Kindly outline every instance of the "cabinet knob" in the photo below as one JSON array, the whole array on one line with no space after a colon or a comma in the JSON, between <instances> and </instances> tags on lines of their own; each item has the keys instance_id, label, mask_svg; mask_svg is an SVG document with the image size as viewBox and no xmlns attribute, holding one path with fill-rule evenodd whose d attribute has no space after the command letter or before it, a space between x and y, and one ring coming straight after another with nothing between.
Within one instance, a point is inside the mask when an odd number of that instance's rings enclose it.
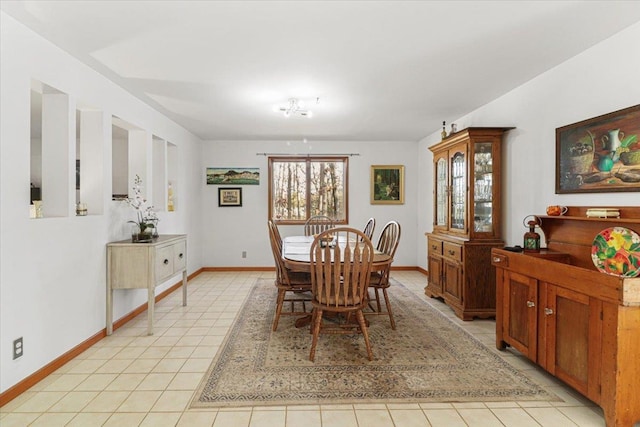
<instances>
[{"instance_id":1,"label":"cabinet knob","mask_svg":"<svg viewBox=\"0 0 640 427\"><path fill-rule=\"evenodd\" d=\"M493 262L498 263L502 262L501 261L501 258L497 257L494 257L493 260Z\"/></svg>"},{"instance_id":2,"label":"cabinet knob","mask_svg":"<svg viewBox=\"0 0 640 427\"><path fill-rule=\"evenodd\" d=\"M430 247L434 250L438 249L437 248L437 244L436 246L435 244Z\"/></svg>"},{"instance_id":3,"label":"cabinet knob","mask_svg":"<svg viewBox=\"0 0 640 427\"><path fill-rule=\"evenodd\" d=\"M548 316L548 315L552 315L554 312L553 310L549 308L545 308L544 310L544 314Z\"/></svg>"},{"instance_id":4,"label":"cabinet knob","mask_svg":"<svg viewBox=\"0 0 640 427\"><path fill-rule=\"evenodd\" d=\"M162 262L166 265L170 264L169 263L169 260L167 259L166 259Z\"/></svg>"},{"instance_id":5,"label":"cabinet knob","mask_svg":"<svg viewBox=\"0 0 640 427\"><path fill-rule=\"evenodd\" d=\"M183 253L180 253L179 256L180 259L184 258L183 257Z\"/></svg>"},{"instance_id":6,"label":"cabinet knob","mask_svg":"<svg viewBox=\"0 0 640 427\"><path fill-rule=\"evenodd\" d=\"M454 255L455 253L455 251L453 250L448 250L449 255Z\"/></svg>"},{"instance_id":7,"label":"cabinet knob","mask_svg":"<svg viewBox=\"0 0 640 427\"><path fill-rule=\"evenodd\" d=\"M535 307L535 303L532 301L527 301L526 304L528 308L530 308Z\"/></svg>"}]
</instances>

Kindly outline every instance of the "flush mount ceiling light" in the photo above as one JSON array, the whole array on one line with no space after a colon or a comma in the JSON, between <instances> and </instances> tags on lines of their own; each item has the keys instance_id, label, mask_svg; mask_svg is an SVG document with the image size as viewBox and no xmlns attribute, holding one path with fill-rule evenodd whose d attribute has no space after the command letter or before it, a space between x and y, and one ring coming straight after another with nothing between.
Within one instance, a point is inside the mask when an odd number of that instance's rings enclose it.
<instances>
[{"instance_id":1,"label":"flush mount ceiling light","mask_svg":"<svg viewBox=\"0 0 640 427\"><path fill-rule=\"evenodd\" d=\"M303 108L302 106L296 98L289 98L287 107L279 107L278 111L282 112L285 117L289 117L292 115L298 115L309 118L312 117L312 111Z\"/></svg>"}]
</instances>

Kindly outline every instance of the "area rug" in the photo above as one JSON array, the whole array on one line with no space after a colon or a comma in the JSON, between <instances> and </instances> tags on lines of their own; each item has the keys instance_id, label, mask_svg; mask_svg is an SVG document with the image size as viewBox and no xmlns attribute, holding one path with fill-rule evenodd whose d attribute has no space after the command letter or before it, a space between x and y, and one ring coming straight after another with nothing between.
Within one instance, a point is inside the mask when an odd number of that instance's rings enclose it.
<instances>
[{"instance_id":1,"label":"area rug","mask_svg":"<svg viewBox=\"0 0 640 427\"><path fill-rule=\"evenodd\" d=\"M293 316L282 316L276 333L271 330L276 302L276 289L271 280L258 280L252 289L212 364L195 394L191 407L212 407L382 402L435 402L553 400L559 399L514 368L401 284L394 281L389 291L398 329L392 330L387 316L367 316L370 322L369 333L375 360L369 362L362 335L320 335L314 364L308 360L311 341L309 328L295 329Z\"/></svg>"}]
</instances>

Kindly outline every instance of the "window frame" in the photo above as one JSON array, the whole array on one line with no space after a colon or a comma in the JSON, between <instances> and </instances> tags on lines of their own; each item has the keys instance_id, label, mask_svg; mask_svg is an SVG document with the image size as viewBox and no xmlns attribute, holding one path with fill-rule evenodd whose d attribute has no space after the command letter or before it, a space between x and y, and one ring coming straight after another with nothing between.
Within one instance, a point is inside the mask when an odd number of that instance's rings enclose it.
<instances>
[{"instance_id":1,"label":"window frame","mask_svg":"<svg viewBox=\"0 0 640 427\"><path fill-rule=\"evenodd\" d=\"M309 164L323 162L342 162L344 170L344 208L345 218L342 220L335 220L334 224L339 225L348 224L349 218L349 194L348 190L349 184L349 167L348 156L268 156L268 217L278 224L289 225L303 225L310 216L311 208L311 203L310 199L311 195L310 186L311 186L310 173L311 169ZM279 162L304 162L306 165L306 196L305 201L306 207L305 211L306 215L305 219L295 220L286 219L282 220L275 219L273 216L273 164Z\"/></svg>"}]
</instances>

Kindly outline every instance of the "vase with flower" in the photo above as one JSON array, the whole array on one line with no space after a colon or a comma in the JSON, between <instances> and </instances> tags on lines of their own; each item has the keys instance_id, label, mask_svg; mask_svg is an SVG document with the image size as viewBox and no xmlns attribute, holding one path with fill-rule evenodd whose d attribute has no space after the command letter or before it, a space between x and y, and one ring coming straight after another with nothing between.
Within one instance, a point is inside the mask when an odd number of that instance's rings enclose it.
<instances>
[{"instance_id":1,"label":"vase with flower","mask_svg":"<svg viewBox=\"0 0 640 427\"><path fill-rule=\"evenodd\" d=\"M126 203L133 208L136 212L137 219L127 222L133 224L132 235L132 242L137 243L147 243L158 237L157 228L157 224L159 220L153 206L147 205L147 201L142 194L142 179L136 174L133 189L133 197L125 199Z\"/></svg>"}]
</instances>

